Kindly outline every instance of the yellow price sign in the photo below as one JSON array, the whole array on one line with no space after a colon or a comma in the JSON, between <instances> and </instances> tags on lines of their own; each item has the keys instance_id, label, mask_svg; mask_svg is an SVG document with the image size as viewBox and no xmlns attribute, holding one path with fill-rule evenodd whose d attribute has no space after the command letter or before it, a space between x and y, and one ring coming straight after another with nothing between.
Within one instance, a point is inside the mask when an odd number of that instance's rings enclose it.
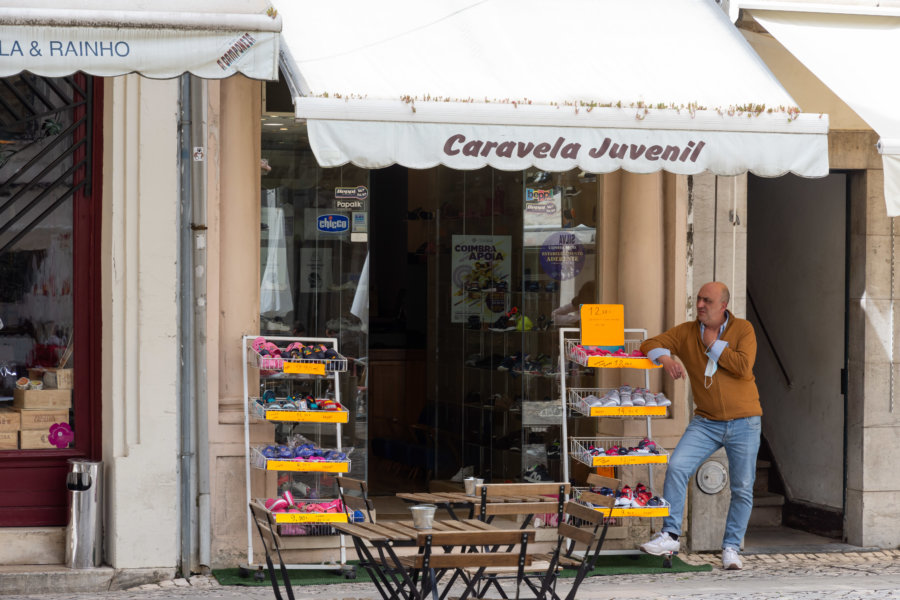
<instances>
[{"instance_id":1,"label":"yellow price sign","mask_svg":"<svg viewBox=\"0 0 900 600\"><path fill-rule=\"evenodd\" d=\"M580 311L581 323L581 344L585 346L624 346L624 306L620 304L583 304Z\"/></svg>"},{"instance_id":2,"label":"yellow price sign","mask_svg":"<svg viewBox=\"0 0 900 600\"><path fill-rule=\"evenodd\" d=\"M304 374L325 376L325 363L309 363L291 362L285 361L283 365L283 372L291 374Z\"/></svg>"}]
</instances>

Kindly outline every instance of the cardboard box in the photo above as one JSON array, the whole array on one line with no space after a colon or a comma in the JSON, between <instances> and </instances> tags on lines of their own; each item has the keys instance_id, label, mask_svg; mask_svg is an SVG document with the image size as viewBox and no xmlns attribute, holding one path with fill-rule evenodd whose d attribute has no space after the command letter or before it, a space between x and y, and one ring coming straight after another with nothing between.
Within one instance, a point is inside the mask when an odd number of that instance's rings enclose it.
<instances>
[{"instance_id":1,"label":"cardboard box","mask_svg":"<svg viewBox=\"0 0 900 600\"><path fill-rule=\"evenodd\" d=\"M31 390L25 390L15 389L13 399L13 407L20 409L67 409L72 407L72 389L57 390L53 389Z\"/></svg>"},{"instance_id":2,"label":"cardboard box","mask_svg":"<svg viewBox=\"0 0 900 600\"><path fill-rule=\"evenodd\" d=\"M45 389L49 389L72 390L74 381L74 373L73 369L46 368L43 373L42 378Z\"/></svg>"},{"instance_id":3,"label":"cardboard box","mask_svg":"<svg viewBox=\"0 0 900 600\"><path fill-rule=\"evenodd\" d=\"M0 408L0 432L14 432L20 430L20 416L17 411L6 408Z\"/></svg>"},{"instance_id":4,"label":"cardboard box","mask_svg":"<svg viewBox=\"0 0 900 600\"><path fill-rule=\"evenodd\" d=\"M0 434L0 450L8 450L17 449L18 445L18 431L2 431Z\"/></svg>"},{"instance_id":5,"label":"cardboard box","mask_svg":"<svg viewBox=\"0 0 900 600\"><path fill-rule=\"evenodd\" d=\"M21 421L20 426L20 430L40 430L47 432L53 423L68 423L69 419L69 411L66 409L48 409L44 410L36 409L18 409Z\"/></svg>"},{"instance_id":6,"label":"cardboard box","mask_svg":"<svg viewBox=\"0 0 900 600\"><path fill-rule=\"evenodd\" d=\"M55 446L48 441L48 431L30 430L24 430L19 432L19 449L36 449L55 448Z\"/></svg>"}]
</instances>

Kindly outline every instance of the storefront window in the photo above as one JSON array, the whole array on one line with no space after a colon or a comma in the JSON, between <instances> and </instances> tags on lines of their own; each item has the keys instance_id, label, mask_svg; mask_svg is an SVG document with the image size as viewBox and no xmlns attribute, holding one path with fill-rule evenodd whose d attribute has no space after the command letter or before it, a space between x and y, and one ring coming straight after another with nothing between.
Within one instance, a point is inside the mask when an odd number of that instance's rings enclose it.
<instances>
[{"instance_id":1,"label":"storefront window","mask_svg":"<svg viewBox=\"0 0 900 600\"><path fill-rule=\"evenodd\" d=\"M83 193L90 152L86 149L84 97L86 86L74 78L46 79L25 74L0 81L0 224L0 406L0 450L53 450L74 446L73 384L76 361L74 346L73 258L74 254L73 202Z\"/></svg>"},{"instance_id":2,"label":"storefront window","mask_svg":"<svg viewBox=\"0 0 900 600\"><path fill-rule=\"evenodd\" d=\"M297 124L291 114L269 113L262 116L262 150L260 319L262 336L282 336L296 338L335 338L339 353L348 359L348 370L339 375L339 390L331 383L319 381L269 381L262 383L280 398L313 396L338 400L349 412L349 423L342 427L342 449L351 449L352 477L366 478L369 293L368 288L368 208L371 201L369 171L349 166L333 169L320 169L308 143L305 124ZM279 492L290 490L298 499L329 486L321 478L334 479L317 473L281 473ZM276 439L286 439L300 434L326 447L335 445L331 428L319 424L285 423L277 425Z\"/></svg>"}]
</instances>

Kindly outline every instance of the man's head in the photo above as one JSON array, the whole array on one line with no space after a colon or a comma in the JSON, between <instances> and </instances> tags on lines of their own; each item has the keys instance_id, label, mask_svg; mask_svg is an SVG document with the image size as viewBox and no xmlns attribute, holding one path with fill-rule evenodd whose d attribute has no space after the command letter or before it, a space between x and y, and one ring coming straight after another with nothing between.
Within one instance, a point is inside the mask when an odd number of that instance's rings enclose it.
<instances>
[{"instance_id":1,"label":"man's head","mask_svg":"<svg viewBox=\"0 0 900 600\"><path fill-rule=\"evenodd\" d=\"M730 294L726 284L719 282L709 282L702 286L698 292L696 304L697 310L697 320L707 327L719 327L725 322L725 312L730 298Z\"/></svg>"}]
</instances>

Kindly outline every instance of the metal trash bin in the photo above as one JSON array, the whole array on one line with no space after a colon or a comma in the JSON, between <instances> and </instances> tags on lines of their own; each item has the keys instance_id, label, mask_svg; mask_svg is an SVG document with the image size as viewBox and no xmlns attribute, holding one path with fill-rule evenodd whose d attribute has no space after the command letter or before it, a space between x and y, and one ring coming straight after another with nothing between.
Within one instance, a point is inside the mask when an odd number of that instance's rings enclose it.
<instances>
[{"instance_id":1,"label":"metal trash bin","mask_svg":"<svg viewBox=\"0 0 900 600\"><path fill-rule=\"evenodd\" d=\"M99 567L102 562L102 525L103 521L102 504L102 462L83 459L68 459L69 471L66 478L66 486L69 492L69 512L66 533L66 567L79 569Z\"/></svg>"}]
</instances>

